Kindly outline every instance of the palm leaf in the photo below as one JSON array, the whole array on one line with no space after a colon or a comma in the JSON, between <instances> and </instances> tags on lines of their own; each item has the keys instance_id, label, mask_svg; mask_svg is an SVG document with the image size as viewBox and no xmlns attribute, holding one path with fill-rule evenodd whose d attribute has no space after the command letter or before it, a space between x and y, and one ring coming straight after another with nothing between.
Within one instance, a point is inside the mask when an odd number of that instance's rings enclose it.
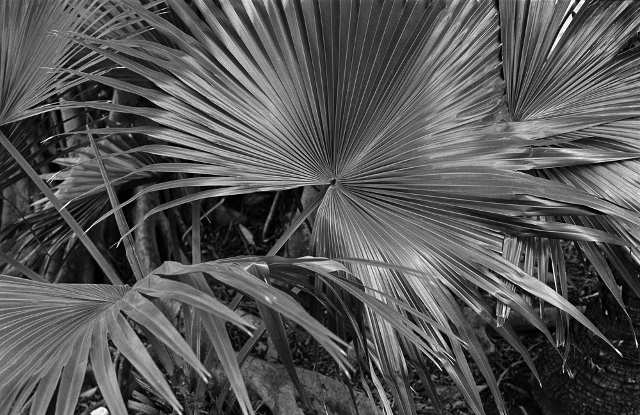
<instances>
[{"instance_id":1,"label":"palm leaf","mask_svg":"<svg viewBox=\"0 0 640 415\"><path fill-rule=\"evenodd\" d=\"M239 316L213 298L210 291L151 274L131 287L83 284L49 284L9 277L0 277L2 297L0 315L1 376L0 393L3 414L19 410L34 390L32 406L36 412L47 407L56 385L61 382L56 413L67 414L75 405L89 356L99 387L111 411L117 414L126 414L115 375L114 365L110 356L108 340L128 359L154 390L176 410L181 408L171 389L123 314L143 327L194 368L200 376L207 378L207 372L190 347L149 298L175 299L199 310L205 329L211 317L234 323L243 328L250 327ZM263 302L305 328L342 364L346 362L345 344L314 320L292 299L278 290L258 280L246 270L256 264L255 259L239 260L234 262L224 261L186 266L175 263L167 263L154 272L159 275L174 276L203 272ZM207 330L214 345L227 336L224 332ZM233 382L234 388L242 384L241 377ZM231 360L237 365L231 348Z\"/></svg>"},{"instance_id":2,"label":"palm leaf","mask_svg":"<svg viewBox=\"0 0 640 415\"><path fill-rule=\"evenodd\" d=\"M579 3L567 0L556 2L533 2L518 0L514 1L501 1L500 5L502 37L504 41L504 54L505 76L510 115L514 121L520 121L549 118L560 118L569 122L574 116L581 120L591 116L600 124L605 120L613 120L637 116L637 67L634 63L637 59L638 51L632 49L622 54L622 47L637 31L640 20L637 3L631 1L611 2L585 1L575 15L567 13Z\"/></svg>"},{"instance_id":3,"label":"palm leaf","mask_svg":"<svg viewBox=\"0 0 640 415\"><path fill-rule=\"evenodd\" d=\"M12 123L1 128L4 134L9 137L17 149L35 169L39 169L50 164L54 159L74 150L76 147L61 148L60 143L67 137L63 135L57 135L56 132L67 120L55 122L50 117L40 116ZM26 176L20 167L8 153L3 151L0 155L0 188L4 189ZM86 115L82 111L78 116Z\"/></svg>"},{"instance_id":4,"label":"palm leaf","mask_svg":"<svg viewBox=\"0 0 640 415\"><path fill-rule=\"evenodd\" d=\"M366 262L347 265L371 296L385 303L393 296L429 317L423 328L441 326L463 338L495 393L499 408L504 411L492 373L459 311L451 292L478 310L487 310L484 303L471 289L474 285L490 293L543 329L543 324L519 294L520 290L553 303L602 335L559 294L503 256L505 234L525 238L571 238L589 243L626 244L635 242L620 230L637 228L640 221L636 211L608 196L522 172L526 170L620 161L638 157L638 150L612 146L604 152L592 145L579 146L562 134L637 115L632 53L616 59L614 37L626 37L636 23L631 3L589 6L577 14L575 28L569 27L547 60L547 55L559 33L568 2L500 2L508 111L512 122L495 124L503 115L498 12L491 1L333 1L195 1L199 16L181 0L169 0L169 5L190 29L188 34L130 0L127 4L133 14L173 41L174 48L139 39L101 40L78 35L78 42L155 83L156 88L145 88L110 77L87 75L91 78L150 99L158 108L129 108L129 112L152 119L161 126L136 129L169 143L151 150L185 161L174 166L174 172L196 172L209 176L164 183L162 187L219 186L169 203L158 210L208 196L309 185L329 185L318 211L314 233L315 253L328 257L358 258L393 265L385 268ZM406 379L407 367L399 328L384 317L387 312L366 308L377 365L389 383L400 413L415 413ZM482 413L481 403L460 344L443 334L436 343L448 352L420 351L444 367L461 388L474 412ZM581 48L578 40L594 29L608 42L603 49ZM556 223L545 217L606 218L619 226L604 228L586 220ZM524 5L541 10L509 21ZM392 264L420 271L418 278Z\"/></svg>"},{"instance_id":5,"label":"palm leaf","mask_svg":"<svg viewBox=\"0 0 640 415\"><path fill-rule=\"evenodd\" d=\"M94 1L90 3L76 0L33 1L8 0L0 3L0 27L0 126L4 127L0 134L3 140L8 135L7 142L3 142L3 150L0 156L3 168L2 183L3 188L19 177L19 164L6 146L15 146L24 157L29 158L29 146L35 141L39 141L25 135L24 124L17 122L51 109L51 106L44 105L46 100L53 98L73 85L84 81L73 74L60 72L63 67L87 70L103 59L96 55L83 53L81 49L69 39L54 35L53 31L80 31L88 26L98 2ZM49 140L48 146L54 145L55 140Z\"/></svg>"},{"instance_id":6,"label":"palm leaf","mask_svg":"<svg viewBox=\"0 0 640 415\"><path fill-rule=\"evenodd\" d=\"M168 2L192 30L188 35L130 1L129 8L175 42L175 49L140 40L98 41L82 36L80 42L154 82L158 89L141 88L112 78L93 77L120 89L140 94L155 103L160 109L130 109L134 113L146 116L164 126L146 133L179 146L163 148L164 153L202 167L212 178L173 182L174 186L218 185L224 188L200 193L200 197L226 192L275 189L314 184L330 185L318 212L314 236L316 253L330 257L355 257L406 265L423 273L421 278L410 278L405 273L363 264L349 264L350 271L381 301L387 301L382 293L399 298L453 332L469 333L450 295L450 289L480 310L484 307L462 287L476 285L499 297L540 326L530 308L511 288L516 286L553 303L595 329L560 296L501 256L503 234L624 244L630 241L616 232L582 224L543 221L539 216L608 216L628 227L640 223L636 213L576 188L521 173L521 164L535 169L560 165L612 161L638 157L621 151L605 153L579 148L572 152L537 148L556 143L531 141L598 123L630 98L618 87L598 99L611 101L612 109L571 115L541 133L539 123L491 126L501 116L497 15L491 2L312 2L242 1L242 5L221 1L220 6L205 0L196 2L202 21L181 1ZM371 308L367 313L381 370L390 383L401 413L414 413L406 380L406 367L396 329ZM449 350L459 364L426 350L450 372L477 413L483 411L459 345L454 342ZM496 384L471 336L464 335L491 386ZM508 104L516 101L512 78L506 74ZM626 61L615 67L623 85L630 69ZM634 114L632 104L623 108L623 118ZM587 82L593 82L605 72L594 71ZM510 46L506 44L505 65L510 65ZM588 16L610 15L606 9ZM500 13L507 13L510 5L501 5ZM578 77L578 69L565 76ZM197 195L170 204L193 200ZM177 173L188 167L177 165Z\"/></svg>"},{"instance_id":7,"label":"palm leaf","mask_svg":"<svg viewBox=\"0 0 640 415\"><path fill-rule=\"evenodd\" d=\"M36 130L32 124L34 115L62 107L75 105L55 103L56 97L75 85L85 81L70 71L81 69L95 71L112 66L101 57L80 47L66 34L70 32L79 32L107 38L125 38L138 34L162 43L163 39L142 22L125 19L117 2L110 0L81 0L28 1L10 0L0 5L0 12L3 18L0 47L0 54L3 63L0 67L0 125L11 142L35 168L45 165L51 160L34 162L35 158L48 149L55 153L54 146L65 136L52 136L46 131ZM25 175L12 157L6 152L1 152L0 163L3 167L0 179L0 187L4 188ZM160 11L157 1L145 1L145 7ZM73 149L65 149L67 153Z\"/></svg>"},{"instance_id":8,"label":"palm leaf","mask_svg":"<svg viewBox=\"0 0 640 415\"><path fill-rule=\"evenodd\" d=\"M38 114L67 106L78 107L75 103L59 104L45 104L46 100L50 100L69 88L87 80L74 74L79 70L95 73L113 65L104 61L103 57L77 45L67 33L83 33L108 38L132 36L136 34L148 35L148 27L138 20L127 20L119 10L118 2L107 0L59 0L49 1L29 0L25 1L9 0L0 5L2 23L0 54L0 126L23 121ZM84 233L82 227L62 206L56 197L38 177L32 164L36 154L28 154L29 142L44 143L40 151L53 146L57 140L44 140L40 138L27 140L20 134L5 136L4 131L0 131L0 138L5 154L0 157L9 176L7 180L3 174L3 185L25 175L30 177L92 254L112 282L119 283L119 279L110 265ZM62 229L63 238L53 239L53 245L60 245L70 233ZM158 2L145 2L145 7L157 9ZM85 215L87 205L79 209L77 204L74 209ZM53 209L38 217L50 218ZM106 24L115 22L120 17L118 24ZM15 130L7 129L8 134ZM23 175L18 170L25 170ZM33 245L29 240L26 245Z\"/></svg>"},{"instance_id":9,"label":"palm leaf","mask_svg":"<svg viewBox=\"0 0 640 415\"><path fill-rule=\"evenodd\" d=\"M10 0L0 4L0 16L2 16L0 51L2 65L0 65L0 125L11 123L34 115L48 108L35 108L47 99L83 80L71 74L60 72L61 68L87 69L96 64L100 57L83 54L78 46L68 38L54 35L53 31L65 32L74 31L91 31L91 22L103 1L93 0L89 3L78 0L57 0L44 2L35 0L20 1Z\"/></svg>"},{"instance_id":10,"label":"palm leaf","mask_svg":"<svg viewBox=\"0 0 640 415\"><path fill-rule=\"evenodd\" d=\"M568 1L549 2L505 1L500 3L502 36L504 40L504 64L510 122L505 130L532 131L533 124L554 122L545 132L547 143L537 151L565 153L551 164L532 166L534 175L569 185L637 212L638 143L634 136L637 130L639 91L638 49L624 47L637 32L640 24L640 10L635 2L608 2L586 1L580 4ZM562 221L618 235L629 249L603 241L583 241L577 242L620 305L624 308L621 295L609 264L615 267L619 274L636 293L640 294L635 273L638 268L637 249L638 245L637 228L610 216L586 217L565 217ZM554 254L553 243L538 243L525 255L540 258L537 264L546 264L549 259L554 266L551 276L560 292L566 283L561 255ZM557 331L558 343L562 345L566 331L563 323ZM544 282L547 275L538 275ZM615 152L621 157L616 161Z\"/></svg>"},{"instance_id":11,"label":"palm leaf","mask_svg":"<svg viewBox=\"0 0 640 415\"><path fill-rule=\"evenodd\" d=\"M1 281L3 297L1 314L2 376L1 391L2 413L18 412L39 381L33 400L34 412L46 407L59 380L63 380L58 399L57 413L67 413L75 407L88 358L90 354L96 378L107 404L114 413L127 414L117 384L107 341L107 333L114 344L171 404L178 411L180 407L168 384L121 312L125 312L129 318L142 324L203 376L207 376L207 372L177 331L155 306L141 294L178 298L186 303L219 315L239 325L247 325L232 312L196 290L173 283L167 292L156 276L140 281L145 285L138 287L79 284L47 284L3 276ZM73 349L81 354L72 356Z\"/></svg>"}]
</instances>

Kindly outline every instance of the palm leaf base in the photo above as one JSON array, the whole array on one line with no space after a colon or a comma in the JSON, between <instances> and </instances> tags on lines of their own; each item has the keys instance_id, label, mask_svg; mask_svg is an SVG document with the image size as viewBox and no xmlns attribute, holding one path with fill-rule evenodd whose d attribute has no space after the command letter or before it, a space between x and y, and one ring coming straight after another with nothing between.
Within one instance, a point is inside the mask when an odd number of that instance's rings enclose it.
<instances>
[{"instance_id":1,"label":"palm leaf base","mask_svg":"<svg viewBox=\"0 0 640 415\"><path fill-rule=\"evenodd\" d=\"M542 408L545 415L615 415L640 415L640 351L637 347L628 320L608 291L587 307L586 315L607 336L623 355L619 356L612 349L581 326L573 325L573 345L564 364L562 358L551 345L547 346L542 359L537 365L543 386L540 388L536 381L532 380L534 397ZM640 299L630 292L625 301L636 334L640 331Z\"/></svg>"}]
</instances>

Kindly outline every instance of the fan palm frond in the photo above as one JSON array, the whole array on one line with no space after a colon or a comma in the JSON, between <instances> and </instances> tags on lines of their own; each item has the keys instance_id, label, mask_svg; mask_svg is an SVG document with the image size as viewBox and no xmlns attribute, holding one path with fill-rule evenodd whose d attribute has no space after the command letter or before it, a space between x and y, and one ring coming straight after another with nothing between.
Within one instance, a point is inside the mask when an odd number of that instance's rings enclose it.
<instances>
[{"instance_id":1,"label":"fan palm frond","mask_svg":"<svg viewBox=\"0 0 640 415\"><path fill-rule=\"evenodd\" d=\"M2 413L12 413L11 408L18 412L34 390L32 413L42 413L47 407L58 382L62 378L58 399L57 413L68 413L75 408L89 354L102 394L113 413L127 414L116 381L113 363L110 356L107 333L114 344L172 405L178 411L180 406L166 381L122 313L142 324L197 370L203 376L207 376L207 372L180 335L166 318L143 294L149 294L156 297L165 295L193 305L197 304L208 312L218 313L236 324L247 325L231 312L195 290L173 284L171 290L155 283L154 277L148 277L140 287L93 285L46 284L2 276L3 297L2 314L2 387ZM25 328L38 327L37 331Z\"/></svg>"},{"instance_id":2,"label":"fan palm frond","mask_svg":"<svg viewBox=\"0 0 640 415\"><path fill-rule=\"evenodd\" d=\"M50 135L35 137L32 130L27 137L25 130L27 125L24 121L40 113L63 107L77 107L72 103L48 103L73 86L86 80L70 72L78 69L95 71L113 66L101 57L77 45L67 34L71 32L79 32L107 38L125 38L138 35L159 42L166 41L140 20L126 20L119 3L112 0L57 0L51 1L25 0L9 0L0 5L0 12L3 18L0 47L2 62L0 66L0 126L4 127L3 132L24 157L31 161L34 155L27 151L37 141L40 147L33 153L39 153L51 148L63 137L57 136L51 139ZM4 178L10 173L12 181L25 176L14 159L6 153L0 155L0 161L4 165L0 186L8 185ZM155 10L165 10L158 1L145 1L145 7Z\"/></svg>"},{"instance_id":3,"label":"fan palm frond","mask_svg":"<svg viewBox=\"0 0 640 415\"><path fill-rule=\"evenodd\" d=\"M60 0L48 1L28 0L24 1L10 0L0 4L0 16L2 16L0 51L1 60L0 71L0 126L37 114L43 110L36 107L82 79L59 70L63 68L88 69L100 58L82 53L80 47L65 36L56 36L53 32L86 31L103 1L93 0L89 3L79 0Z\"/></svg>"},{"instance_id":4,"label":"fan palm frond","mask_svg":"<svg viewBox=\"0 0 640 415\"><path fill-rule=\"evenodd\" d=\"M636 104L638 76L637 62L638 50L623 51L623 46L637 32L640 21L637 4L632 1L608 2L586 1L533 2L518 0L500 2L501 32L504 43L504 62L509 112L513 121L521 121L547 119L561 119L565 121L592 118L591 124L598 124L638 116Z\"/></svg>"},{"instance_id":5,"label":"fan palm frond","mask_svg":"<svg viewBox=\"0 0 640 415\"><path fill-rule=\"evenodd\" d=\"M640 225L638 212L614 196L529 171L598 163L625 163L639 154L635 146L613 145L603 152L596 139L578 145L570 133L638 115L635 96L624 88L636 84L632 57L616 57L614 36L628 34L637 21L636 6L629 1L615 6L591 5L581 10L553 50L569 2L502 1L498 12L493 1L367 1L195 0L197 13L181 0L166 1L189 28L188 34L133 1L126 2L131 12L173 41L173 47L138 39L104 40L78 35L78 42L155 83L155 88L142 87L109 76L85 75L108 85L143 96L158 107L119 109L152 119L160 126L135 129L168 143L148 150L185 161L174 166L174 172L194 172L201 176L162 184L162 188L218 186L172 202L159 209L209 196L314 185L327 187L319 208L313 234L315 254L331 258L359 258L365 261L348 263L348 269L377 300L387 303L395 297L429 318L419 323L438 347L416 349L443 367L459 385L473 411L482 413L481 401L462 348L464 343L496 396L500 410L505 411L486 358L457 305L458 298L495 323L477 287L493 295L551 336L521 293L536 296L559 307L602 336L566 299L532 275L532 265L521 269L514 253L539 247L541 269L551 259L556 267L561 263L555 246L542 241L568 239L614 247L636 243L629 235ZM418 345L386 313L369 306L366 313L377 367L387 380L400 413L415 413L407 377L407 359ZM581 38L595 26L606 40L591 36L592 47L582 47ZM505 83L501 77L500 34L503 38ZM511 242L511 238L530 238L529 246ZM540 8L538 14L519 12L524 7ZM554 217L575 218L561 222L547 219ZM501 332L515 344L512 331ZM458 335L462 342L438 330ZM418 277L400 266L419 271ZM498 323L506 312L498 309ZM599 225L602 217L612 226Z\"/></svg>"},{"instance_id":6,"label":"fan palm frond","mask_svg":"<svg viewBox=\"0 0 640 415\"><path fill-rule=\"evenodd\" d=\"M31 413L41 413L47 408L56 386L60 382L56 413L65 414L73 410L78 398L87 363L90 358L97 382L109 408L115 414L126 414L110 354L109 341L127 358L150 386L178 412L182 409L169 385L128 321L134 321L195 369L200 376L208 380L209 374L184 339L150 299L161 298L177 300L203 312L201 320L223 364L230 375L240 373L230 345L225 330L220 331L212 316L237 325L245 330L251 326L238 315L204 291L200 285L204 282L203 272L269 305L306 329L343 365L346 361L345 344L305 312L301 306L286 294L257 279L246 270L258 262L251 259L184 266L176 263L167 263L131 287L87 284L50 284L9 277L0 277L3 301L0 307L0 363L2 378L0 385L1 413L15 413L32 397ZM232 384L237 394L246 398L247 402L241 402L246 413L250 412L250 404L240 376ZM186 276L181 282L157 276ZM225 354L232 358L225 362Z\"/></svg>"},{"instance_id":7,"label":"fan palm frond","mask_svg":"<svg viewBox=\"0 0 640 415\"><path fill-rule=\"evenodd\" d=\"M0 126L14 124L13 128L5 128L0 134L4 147L15 145L24 157L28 157L29 144L38 141L24 135L21 129L16 130L18 121L26 119L47 110L49 106L43 104L49 99L83 80L74 75L60 71L64 68L86 69L103 59L98 56L84 53L70 39L54 35L54 31L78 31L87 25L95 11L96 1L90 6L83 8L86 2L75 0L70 1L64 0L44 1L30 0L24 1L11 0L0 3L0 15L2 19L0 33L0 122ZM11 173L20 169L14 157L10 156L5 149L0 157L3 161L3 167ZM8 185L3 179L3 186ZM18 175L12 173L13 179Z\"/></svg>"}]
</instances>

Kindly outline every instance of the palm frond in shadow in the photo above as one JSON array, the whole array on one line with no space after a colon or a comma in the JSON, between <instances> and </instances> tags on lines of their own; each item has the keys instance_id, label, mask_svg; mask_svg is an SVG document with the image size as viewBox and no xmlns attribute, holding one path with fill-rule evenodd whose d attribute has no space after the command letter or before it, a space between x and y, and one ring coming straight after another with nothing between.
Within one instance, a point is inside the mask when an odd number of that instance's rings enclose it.
<instances>
[{"instance_id":1,"label":"palm frond in shadow","mask_svg":"<svg viewBox=\"0 0 640 415\"><path fill-rule=\"evenodd\" d=\"M0 4L0 13L2 17L0 51L1 62L0 67L0 127L61 107L57 104L46 104L46 100L86 80L71 72L77 69L94 73L104 69L99 66L104 58L79 46L66 34L70 32L88 33L98 37L104 34L104 28L92 25L99 22L103 7L114 4L109 0L60 0L48 1L30 0L24 1L10 0ZM0 142L4 152L10 155L10 167L19 166L56 208L60 215L69 225L103 269L112 282L119 283L119 278L109 263L86 235L76 221L63 207L26 158L30 156L22 153L15 145L22 146L22 137L8 137L0 130Z\"/></svg>"},{"instance_id":2,"label":"palm frond in shadow","mask_svg":"<svg viewBox=\"0 0 640 415\"><path fill-rule=\"evenodd\" d=\"M60 157L54 161L63 168L58 172L49 176L50 181L59 182L53 189L57 198L72 215L83 229L88 229L105 210L109 201L93 148L76 148L72 157ZM15 223L6 225L0 234L6 253L24 263L30 263L43 255L50 257L67 244L74 234L47 199L43 198L36 203L36 210ZM111 180L110 184L118 192L130 192L137 185L160 182L164 178L160 173L139 171L146 166L161 164L162 158L134 150L142 144L135 138L118 137L118 140L103 139L96 145Z\"/></svg>"}]
</instances>

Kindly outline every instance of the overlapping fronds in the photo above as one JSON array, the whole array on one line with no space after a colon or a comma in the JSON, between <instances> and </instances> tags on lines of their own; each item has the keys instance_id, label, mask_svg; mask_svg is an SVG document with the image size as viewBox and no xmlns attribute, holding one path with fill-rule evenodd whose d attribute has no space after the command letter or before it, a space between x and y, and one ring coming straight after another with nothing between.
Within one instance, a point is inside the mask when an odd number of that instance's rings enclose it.
<instances>
[{"instance_id":1,"label":"overlapping fronds","mask_svg":"<svg viewBox=\"0 0 640 415\"><path fill-rule=\"evenodd\" d=\"M77 0L54 0L50 1L30 0L7 0L0 3L0 125L5 127L0 133L0 138L3 142L1 155L3 174L0 183L4 187L10 184L8 180L14 180L22 175L19 164L5 147L14 145L25 157L29 157L28 149L36 140L32 137L26 135L16 122L26 119L46 110L46 100L52 98L81 80L75 75L62 71L63 68L86 69L103 59L93 54L81 53L82 49L70 39L54 35L54 31L79 31L91 25L91 19L95 17L96 0L84 9L85 1ZM11 128L5 126L14 123Z\"/></svg>"},{"instance_id":2,"label":"overlapping fronds","mask_svg":"<svg viewBox=\"0 0 640 415\"><path fill-rule=\"evenodd\" d=\"M0 375L0 414L18 413L28 399L32 399L31 414L40 414L46 409L58 384L56 414L69 414L76 405L89 357L99 387L111 412L117 414L127 414L116 379L115 367L110 354L109 340L160 395L178 412L181 408L169 385L131 326L129 319L145 329L145 334L165 344L183 364L190 364L204 380L210 377L206 369L174 326L150 300L154 298L174 299L189 305L200 312L201 322L209 335L213 346L227 372L246 412L251 412L248 396L239 373L239 367L224 327L218 327L216 319L233 323L246 330L251 327L237 314L218 301L204 289L207 285L202 274L185 275L201 272L240 290L286 316L306 329L343 365L346 361L345 344L305 312L303 308L289 296L261 281L246 270L257 263L254 259L239 260L186 266L175 263L167 263L131 287L83 284L49 284L9 277L0 277L3 301L0 307ZM157 276L181 276L182 282Z\"/></svg>"},{"instance_id":3,"label":"overlapping fronds","mask_svg":"<svg viewBox=\"0 0 640 415\"><path fill-rule=\"evenodd\" d=\"M35 117L29 120L23 120L1 127L5 136L10 137L12 143L21 154L24 154L27 161L37 169L49 165L56 158L60 157L64 151L56 152L56 148L65 137L62 135L56 136L55 133L58 127L61 127L62 123L53 123L44 117ZM0 189L4 189L24 177L24 173L9 153L4 151L0 153ZM80 114L84 115L84 111ZM72 148L67 151L74 150Z\"/></svg>"},{"instance_id":4,"label":"overlapping fronds","mask_svg":"<svg viewBox=\"0 0 640 415\"><path fill-rule=\"evenodd\" d=\"M126 19L131 15L122 13L119 2L111 0L54 0L50 1L32 0L6 0L0 6L0 15L2 19L0 50L0 126L4 126L3 133L8 139L32 165L36 164L32 159L65 137L61 136L49 140L47 135L34 136L33 131L27 136L23 127L29 124L34 115L70 105L56 102L57 95L86 80L73 73L78 70L97 72L113 65L105 61L103 57L81 47L70 38L69 33L79 33L112 39L140 35L155 41L162 41L162 37L154 36L158 32L150 32L147 25L138 19ZM0 158L3 168L0 184L3 188L9 184L5 177L14 181L18 178L26 176L13 157L3 150ZM159 11L166 9L159 1L145 1L145 7ZM27 151L37 140L39 148L33 151Z\"/></svg>"},{"instance_id":5,"label":"overlapping fronds","mask_svg":"<svg viewBox=\"0 0 640 415\"><path fill-rule=\"evenodd\" d=\"M106 139L98 142L96 146L110 180L111 186L117 187L125 183L154 179L159 180L158 176L150 172L140 171L147 165L159 164L162 160L157 157L133 150L140 146L139 142L133 138L117 137L113 139ZM66 168L50 177L59 183L55 188L58 199L63 203L69 203L73 201L78 201L95 193L100 193L100 188L104 183L95 154L96 150L90 147L85 147L74 152L73 157L67 158L59 158L55 162ZM45 198L41 203L47 203Z\"/></svg>"},{"instance_id":6,"label":"overlapping fronds","mask_svg":"<svg viewBox=\"0 0 640 415\"><path fill-rule=\"evenodd\" d=\"M0 126L28 119L33 116L60 107L55 104L47 104L46 100L50 99L74 85L86 81L73 72L79 70L94 73L99 71L104 58L81 47L65 34L72 32L90 34L98 38L109 32L101 22L101 16L116 4L110 0L54 0L50 1L32 0L8 0L0 3ZM29 149L22 136L6 136L4 131L0 131L0 142L4 152L10 156L6 166L10 170L22 169L54 206L61 216L85 245L112 282L119 283L119 277L86 235L81 227L62 205L33 168L31 155L22 153ZM49 139L45 145L50 146L54 141ZM27 140L26 143L40 141L40 140ZM128 22L124 21L119 25L126 26Z\"/></svg>"},{"instance_id":7,"label":"overlapping fronds","mask_svg":"<svg viewBox=\"0 0 640 415\"><path fill-rule=\"evenodd\" d=\"M563 183L585 191L634 212L640 212L637 197L639 190L639 143L637 138L640 97L640 51L624 46L637 34L640 23L640 5L634 1L538 2L504 0L500 2L501 28L508 107L511 121L505 129L518 131L522 134L534 134L547 143L537 151L562 156L547 160L548 165L524 166L520 170L533 169L534 175ZM626 247L604 241L578 241L580 247L622 307L622 297L610 266L614 269L636 293L640 295L640 286L637 281L638 253L638 229L613 215L586 217L581 215L561 218L565 222L599 230L620 236ZM554 269L548 275L546 266L537 266L541 281L553 281L558 290L566 296L566 278L560 249L557 242L523 238L509 246L508 253L519 264L521 252L526 256L524 267L532 274L534 264L546 264L550 258ZM557 329L557 344L563 344L566 325L562 316ZM538 130L539 124L548 126L542 131Z\"/></svg>"},{"instance_id":8,"label":"overlapping fronds","mask_svg":"<svg viewBox=\"0 0 640 415\"><path fill-rule=\"evenodd\" d=\"M112 413L127 414L116 380L114 365L110 355L107 333L116 346L171 404L176 409L181 409L168 384L121 312L125 312L129 318L142 324L203 376L208 376L207 372L177 331L161 312L143 295L148 294L156 297L164 295L221 315L239 325L247 325L233 313L198 291L177 283L168 287L152 275L141 282L139 287L95 285L48 284L2 276L3 295L1 328L2 360L2 380L0 398L3 413L17 413L34 391L31 413L38 414L46 410L57 384L61 382L55 413L66 414L72 411L77 401L89 356L101 391Z\"/></svg>"},{"instance_id":9,"label":"overlapping fronds","mask_svg":"<svg viewBox=\"0 0 640 415\"><path fill-rule=\"evenodd\" d=\"M363 1L195 0L197 14L182 0L166 1L190 30L188 34L131 0L126 2L131 12L173 42L173 48L134 37L121 42L78 36L78 42L155 83L156 88L143 87L106 76L86 76L151 100L156 108L119 108L156 121L160 126L132 129L168 143L147 148L149 152L185 161L162 169L198 175L148 189L217 186L170 203L160 209L204 197L312 185L328 186L313 229L316 255L362 259L347 266L375 298L387 302L396 297L430 318L421 323L434 342L431 348L417 348L447 370L460 387L474 412L481 413L480 399L463 352L463 344L433 328L442 326L462 339L501 403L485 357L457 306L456 297L494 322L476 287L490 293L546 331L542 323L520 292L541 297L600 333L557 293L532 275L532 266L520 267L514 252L540 245L540 262L550 259L558 267L557 240L563 238L614 248L636 242L630 235L640 223L637 211L601 182L601 191L551 177L560 167L615 162L627 169L640 154L630 138L604 148L601 139L578 140L571 131L590 134L601 124L637 116L635 50L619 55L617 48L637 25L637 6L631 2L587 2L554 46L571 2L501 1L499 12L492 1ZM407 380L407 356L414 356L415 344L384 314L368 306L367 315L378 368L386 376L400 413L415 413ZM504 241L505 237L532 238L528 246ZM501 76L500 35L502 39L506 88ZM550 168L548 175L523 172ZM503 331L504 337L517 344L511 332ZM554 217L574 218L560 222L547 219ZM420 272L413 274L400 266Z\"/></svg>"},{"instance_id":10,"label":"overlapping fronds","mask_svg":"<svg viewBox=\"0 0 640 415\"><path fill-rule=\"evenodd\" d=\"M75 151L73 157L58 158L55 162L64 168L49 179L59 182L53 189L57 198L73 216L83 229L87 229L103 213L109 202L93 148L80 148ZM35 255L51 255L67 243L74 233L68 226L46 198L39 201L35 211L16 223L6 224L0 234L4 243L12 248L6 253L26 264ZM119 191L131 189L140 184L157 182L163 179L159 173L138 171L144 166L158 164L162 160L157 156L132 151L141 144L136 139L120 137L116 140L103 139L97 144L98 150L105 159L104 163L113 187ZM112 157L116 153L118 157Z\"/></svg>"}]
</instances>

